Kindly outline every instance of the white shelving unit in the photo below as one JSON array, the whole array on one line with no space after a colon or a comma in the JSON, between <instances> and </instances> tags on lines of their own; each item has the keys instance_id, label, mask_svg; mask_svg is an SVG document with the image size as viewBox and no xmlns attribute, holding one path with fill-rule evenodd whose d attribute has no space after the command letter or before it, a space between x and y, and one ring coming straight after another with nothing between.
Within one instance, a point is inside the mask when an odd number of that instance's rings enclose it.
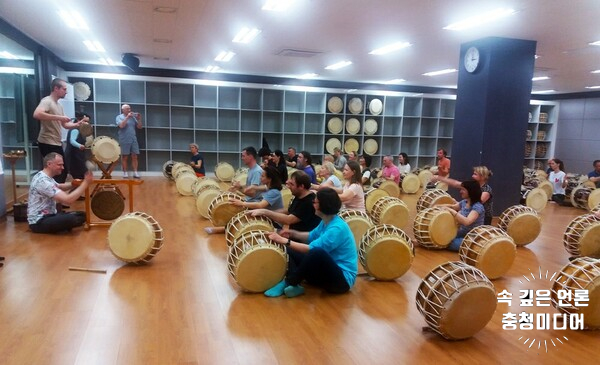
<instances>
[{"instance_id":1,"label":"white shelving unit","mask_svg":"<svg viewBox=\"0 0 600 365\"><path fill-rule=\"evenodd\" d=\"M546 170L547 166L547 160L554 155L554 151L556 135L556 125L558 121L558 115L559 107L557 102L538 101L532 100L530 104L530 118L528 122L527 140L526 144L525 153L524 166L531 168Z\"/></svg>"}]
</instances>

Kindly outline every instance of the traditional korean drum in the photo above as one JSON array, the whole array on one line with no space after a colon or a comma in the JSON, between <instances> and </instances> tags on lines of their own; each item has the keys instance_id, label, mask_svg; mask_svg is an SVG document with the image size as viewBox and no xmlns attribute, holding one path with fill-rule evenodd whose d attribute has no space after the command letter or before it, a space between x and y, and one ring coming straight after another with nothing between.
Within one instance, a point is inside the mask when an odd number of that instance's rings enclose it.
<instances>
[{"instance_id":1,"label":"traditional korean drum","mask_svg":"<svg viewBox=\"0 0 600 365\"><path fill-rule=\"evenodd\" d=\"M275 243L268 238L268 233L261 231L250 231L241 235L229 249L228 260L227 259L229 273L236 283L244 290L250 292L264 292L284 279L287 268L287 254L281 246Z\"/></svg>"},{"instance_id":2,"label":"traditional korean drum","mask_svg":"<svg viewBox=\"0 0 600 365\"><path fill-rule=\"evenodd\" d=\"M551 297L552 305L561 312L567 314L579 314L583 315L584 328L589 329L600 329L600 260L585 257L581 257L570 262L562 268L560 273L554 281L551 291ZM589 302L583 301L580 303L588 306L576 306L577 290L588 290Z\"/></svg>"},{"instance_id":3,"label":"traditional korean drum","mask_svg":"<svg viewBox=\"0 0 600 365\"><path fill-rule=\"evenodd\" d=\"M459 252L459 257L462 262L480 269L489 279L495 279L504 275L512 266L516 256L516 246L512 238L506 232L499 228L488 225L483 225L474 228L466 234L460 247Z\"/></svg>"},{"instance_id":4,"label":"traditional korean drum","mask_svg":"<svg viewBox=\"0 0 600 365\"><path fill-rule=\"evenodd\" d=\"M175 162L171 160L164 162L162 169L163 175L167 178L171 180L175 179L174 178L172 175L172 168Z\"/></svg>"},{"instance_id":5,"label":"traditional korean drum","mask_svg":"<svg viewBox=\"0 0 600 365\"><path fill-rule=\"evenodd\" d=\"M430 328L445 338L451 340L459 340L471 337L486 326L491 319L496 309L497 303L496 293L493 285L485 275L478 269L461 262L447 262L435 268L424 277L417 291L416 300L417 309L424 317Z\"/></svg>"},{"instance_id":6,"label":"traditional korean drum","mask_svg":"<svg viewBox=\"0 0 600 365\"><path fill-rule=\"evenodd\" d=\"M412 173L408 173L402 180L402 190L403 192L408 194L412 194L416 193L419 189L421 185L421 181L417 175Z\"/></svg>"},{"instance_id":7,"label":"traditional korean drum","mask_svg":"<svg viewBox=\"0 0 600 365\"><path fill-rule=\"evenodd\" d=\"M233 178L235 175L235 171L234 167L230 164L226 162L219 162L215 167L215 174L220 181L230 182Z\"/></svg>"},{"instance_id":8,"label":"traditional korean drum","mask_svg":"<svg viewBox=\"0 0 600 365\"><path fill-rule=\"evenodd\" d=\"M180 169L177 176L175 180L176 182L176 188L179 194L183 196L193 196L194 194L192 189L192 185L196 182L198 178L194 171Z\"/></svg>"},{"instance_id":9,"label":"traditional korean drum","mask_svg":"<svg viewBox=\"0 0 600 365\"><path fill-rule=\"evenodd\" d=\"M125 215L114 221L111 225L108 231L108 241L110 250L114 256L123 261L138 264L148 263L161 249L163 245L163 231L161 227L153 217L142 212L133 212Z\"/></svg>"},{"instance_id":10,"label":"traditional korean drum","mask_svg":"<svg viewBox=\"0 0 600 365\"><path fill-rule=\"evenodd\" d=\"M391 225L375 225L367 230L360 242L359 253L359 259L368 274L379 280L393 280L401 276L408 271L414 258L414 248L409 236L400 229Z\"/></svg>"},{"instance_id":11,"label":"traditional korean drum","mask_svg":"<svg viewBox=\"0 0 600 365\"><path fill-rule=\"evenodd\" d=\"M594 209L600 202L600 189L591 188L586 186L582 184L577 187L572 191L571 196L571 202L573 206L583 209L590 210Z\"/></svg>"},{"instance_id":12,"label":"traditional korean drum","mask_svg":"<svg viewBox=\"0 0 600 365\"><path fill-rule=\"evenodd\" d=\"M242 186L246 186L248 174L248 168L241 168L236 171L236 172L233 178L231 179L232 183L237 182Z\"/></svg>"},{"instance_id":13,"label":"traditional korean drum","mask_svg":"<svg viewBox=\"0 0 600 365\"><path fill-rule=\"evenodd\" d=\"M543 158L546 156L547 150L547 145L544 143L539 143L536 146L535 158Z\"/></svg>"},{"instance_id":14,"label":"traditional korean drum","mask_svg":"<svg viewBox=\"0 0 600 365\"><path fill-rule=\"evenodd\" d=\"M85 138L93 135L93 128L91 124L87 123L82 123L79 128L79 133Z\"/></svg>"},{"instance_id":15,"label":"traditional korean drum","mask_svg":"<svg viewBox=\"0 0 600 365\"><path fill-rule=\"evenodd\" d=\"M118 160L121 154L121 149L119 143L114 139L110 137L106 136L99 136L94 139L91 150L93 155L95 159L103 163L108 164L115 162Z\"/></svg>"},{"instance_id":16,"label":"traditional korean drum","mask_svg":"<svg viewBox=\"0 0 600 365\"><path fill-rule=\"evenodd\" d=\"M357 249L358 249L362 238L368 229L372 227L373 223L369 217L366 213L358 210L348 209L342 209L338 214L349 226L353 234Z\"/></svg>"},{"instance_id":17,"label":"traditional korean drum","mask_svg":"<svg viewBox=\"0 0 600 365\"><path fill-rule=\"evenodd\" d=\"M197 197L200 191L206 186L212 186L218 188L216 189L220 189L220 185L219 182L212 178L206 177L198 177L192 184L192 191L193 195Z\"/></svg>"},{"instance_id":18,"label":"traditional korean drum","mask_svg":"<svg viewBox=\"0 0 600 365\"><path fill-rule=\"evenodd\" d=\"M379 184L378 188L384 190L388 193L389 196L394 197L399 197L400 195L400 189L399 185L395 182L391 180L384 180Z\"/></svg>"},{"instance_id":19,"label":"traditional korean drum","mask_svg":"<svg viewBox=\"0 0 600 365\"><path fill-rule=\"evenodd\" d=\"M222 192L218 186L210 185L204 185L197 191L196 200L196 208L198 212L202 217L206 219L210 219L209 208L212 201L218 196L222 193Z\"/></svg>"},{"instance_id":20,"label":"traditional korean drum","mask_svg":"<svg viewBox=\"0 0 600 365\"><path fill-rule=\"evenodd\" d=\"M173 180L175 180L176 176L177 176L180 169L187 170L188 170L192 167L190 165L182 162L174 162L171 168L171 175Z\"/></svg>"},{"instance_id":21,"label":"traditional korean drum","mask_svg":"<svg viewBox=\"0 0 600 365\"><path fill-rule=\"evenodd\" d=\"M416 207L417 213L426 208L430 208L436 205L445 204L455 204L456 202L448 193L443 190L439 189L428 189L430 190L425 190L416 203Z\"/></svg>"},{"instance_id":22,"label":"traditional korean drum","mask_svg":"<svg viewBox=\"0 0 600 365\"><path fill-rule=\"evenodd\" d=\"M281 191L284 209L288 209L294 197L289 188L283 188Z\"/></svg>"},{"instance_id":23,"label":"traditional korean drum","mask_svg":"<svg viewBox=\"0 0 600 365\"><path fill-rule=\"evenodd\" d=\"M260 216L255 217L247 214L247 211L242 211L234 216L226 225L226 240L228 246L232 246L237 239L244 233L252 231L260 231L273 232L275 228L272 220L266 217Z\"/></svg>"},{"instance_id":24,"label":"traditional korean drum","mask_svg":"<svg viewBox=\"0 0 600 365\"><path fill-rule=\"evenodd\" d=\"M177 168L173 171L172 169L172 175L175 180L177 180L177 178L183 174L193 173L195 177L195 172L191 166L186 164L181 164L183 165L177 165Z\"/></svg>"},{"instance_id":25,"label":"traditional korean drum","mask_svg":"<svg viewBox=\"0 0 600 365\"><path fill-rule=\"evenodd\" d=\"M431 249L445 249L456 236L457 232L457 225L452 214L448 211L440 207L434 207L424 209L417 214L413 223L413 229L414 237L421 246Z\"/></svg>"},{"instance_id":26,"label":"traditional korean drum","mask_svg":"<svg viewBox=\"0 0 600 365\"><path fill-rule=\"evenodd\" d=\"M246 210L246 208L239 206L234 205L228 201L231 199L241 200L240 196L236 194L228 192L223 192L216 197L212 200L209 206L208 214L210 219L214 226L226 226L230 219L234 217L238 213L242 211Z\"/></svg>"},{"instance_id":27,"label":"traditional korean drum","mask_svg":"<svg viewBox=\"0 0 600 365\"><path fill-rule=\"evenodd\" d=\"M409 215L409 211L407 206L401 199L390 196L385 196L376 201L371 212L371 217L373 222L378 225L386 224L394 226L402 229L408 221Z\"/></svg>"},{"instance_id":28,"label":"traditional korean drum","mask_svg":"<svg viewBox=\"0 0 600 365\"><path fill-rule=\"evenodd\" d=\"M525 191L523 198L525 201L526 206L530 207L534 209L539 212L543 210L546 206L548 200L546 193L543 189L539 188L535 188L530 190Z\"/></svg>"},{"instance_id":29,"label":"traditional korean drum","mask_svg":"<svg viewBox=\"0 0 600 365\"><path fill-rule=\"evenodd\" d=\"M390 196L388 192L386 190L375 188L370 188L365 194L365 207L366 209L368 214L371 214L373 207L377 201L381 198Z\"/></svg>"},{"instance_id":30,"label":"traditional korean drum","mask_svg":"<svg viewBox=\"0 0 600 365\"><path fill-rule=\"evenodd\" d=\"M573 256L588 256L600 258L600 218L595 217L593 214L587 214L574 218L568 225L563 236L563 243L566 250Z\"/></svg>"},{"instance_id":31,"label":"traditional korean drum","mask_svg":"<svg viewBox=\"0 0 600 365\"><path fill-rule=\"evenodd\" d=\"M125 207L124 199L116 185L105 184L101 184L91 198L91 211L99 218L105 220L113 220L119 217L123 214Z\"/></svg>"},{"instance_id":32,"label":"traditional korean drum","mask_svg":"<svg viewBox=\"0 0 600 365\"><path fill-rule=\"evenodd\" d=\"M544 179L535 186L533 187L537 187L540 188L545 191L545 192L547 196L547 200L551 200L553 193L553 188L552 183L551 183L546 179Z\"/></svg>"},{"instance_id":33,"label":"traditional korean drum","mask_svg":"<svg viewBox=\"0 0 600 365\"><path fill-rule=\"evenodd\" d=\"M499 217L499 227L507 232L517 246L523 246L532 242L537 238L541 231L541 219L537 211L533 208L522 205L515 205L506 209Z\"/></svg>"},{"instance_id":34,"label":"traditional korean drum","mask_svg":"<svg viewBox=\"0 0 600 365\"><path fill-rule=\"evenodd\" d=\"M431 180L433 176L433 174L430 170L426 169L422 169L418 174L418 177L421 183L421 187L426 188L427 185Z\"/></svg>"}]
</instances>

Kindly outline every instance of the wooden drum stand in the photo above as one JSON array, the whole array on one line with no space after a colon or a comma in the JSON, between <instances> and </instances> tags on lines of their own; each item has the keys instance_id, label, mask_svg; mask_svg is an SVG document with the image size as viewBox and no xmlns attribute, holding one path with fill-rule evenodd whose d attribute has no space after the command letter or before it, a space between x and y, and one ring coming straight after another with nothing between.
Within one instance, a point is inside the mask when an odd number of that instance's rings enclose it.
<instances>
[{"instance_id":1,"label":"wooden drum stand","mask_svg":"<svg viewBox=\"0 0 600 365\"><path fill-rule=\"evenodd\" d=\"M129 212L133 212L133 186L142 184L144 180L138 180L120 179L118 180L105 178L104 174L100 180L93 181L97 184L94 188L92 193L90 193L90 185L87 186L85 192L85 205L86 219L85 230L89 230L93 226L110 226L113 222L99 221L91 222L91 195L99 189L102 184L110 184L114 185L125 184L128 186L129 204ZM116 190L122 195L119 189Z\"/></svg>"}]
</instances>

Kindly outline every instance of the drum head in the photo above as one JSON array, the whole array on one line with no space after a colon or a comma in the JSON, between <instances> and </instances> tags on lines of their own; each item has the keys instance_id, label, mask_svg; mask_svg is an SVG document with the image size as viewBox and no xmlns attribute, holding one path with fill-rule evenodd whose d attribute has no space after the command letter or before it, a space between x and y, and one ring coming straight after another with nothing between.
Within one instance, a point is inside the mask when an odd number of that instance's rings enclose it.
<instances>
[{"instance_id":1,"label":"drum head","mask_svg":"<svg viewBox=\"0 0 600 365\"><path fill-rule=\"evenodd\" d=\"M388 195L392 197L396 197L396 198L400 196L400 190L399 186L396 182L389 180L385 180L380 184L379 189L385 190L388 194Z\"/></svg>"},{"instance_id":2,"label":"drum head","mask_svg":"<svg viewBox=\"0 0 600 365\"><path fill-rule=\"evenodd\" d=\"M509 236L512 237L516 245L523 246L532 242L537 238L541 231L541 221L538 215L531 212L523 212L512 218L506 229Z\"/></svg>"},{"instance_id":3,"label":"drum head","mask_svg":"<svg viewBox=\"0 0 600 365\"><path fill-rule=\"evenodd\" d=\"M580 255L582 256L600 258L600 219L596 219L596 221L587 222L585 227L581 235L579 242L579 247Z\"/></svg>"},{"instance_id":4,"label":"drum head","mask_svg":"<svg viewBox=\"0 0 600 365\"><path fill-rule=\"evenodd\" d=\"M479 268L488 278L493 280L502 276L508 272L512 266L516 257L516 246L512 239L508 236L501 236L490 240L482 247L476 260L475 267Z\"/></svg>"},{"instance_id":5,"label":"drum head","mask_svg":"<svg viewBox=\"0 0 600 365\"><path fill-rule=\"evenodd\" d=\"M541 182L537 187L543 189L545 192L547 196L547 200L549 200L552 198L553 192L553 187L551 183L549 181L545 180Z\"/></svg>"},{"instance_id":6,"label":"drum head","mask_svg":"<svg viewBox=\"0 0 600 365\"><path fill-rule=\"evenodd\" d=\"M419 189L421 184L418 176L414 174L408 174L403 178L402 183L402 189L405 193L409 194L413 194L417 192Z\"/></svg>"},{"instance_id":7,"label":"drum head","mask_svg":"<svg viewBox=\"0 0 600 365\"><path fill-rule=\"evenodd\" d=\"M437 245L442 247L446 247L456 236L457 232L457 228L456 223L453 216L449 212L445 211L436 215L431 221L429 227L429 233L433 243Z\"/></svg>"},{"instance_id":8,"label":"drum head","mask_svg":"<svg viewBox=\"0 0 600 365\"><path fill-rule=\"evenodd\" d=\"M400 277L410 269L413 259L413 254L411 248L398 236L391 235L387 237L383 237L365 251L365 269L370 275L379 280L393 280Z\"/></svg>"},{"instance_id":9,"label":"drum head","mask_svg":"<svg viewBox=\"0 0 600 365\"><path fill-rule=\"evenodd\" d=\"M365 206L368 213L370 214L375 204L379 199L384 197L389 196L389 194L386 190L375 188L373 188L366 193L365 202Z\"/></svg>"},{"instance_id":10,"label":"drum head","mask_svg":"<svg viewBox=\"0 0 600 365\"><path fill-rule=\"evenodd\" d=\"M361 240L366 232L373 226L373 224L369 217L363 212L354 210L347 209L340 211L339 215L348 225L352 231L357 248L359 248Z\"/></svg>"},{"instance_id":11,"label":"drum head","mask_svg":"<svg viewBox=\"0 0 600 365\"><path fill-rule=\"evenodd\" d=\"M427 170L423 170L419 172L418 177L421 183L421 185L424 189L426 186L431 180L433 176L433 174L431 171Z\"/></svg>"},{"instance_id":12,"label":"drum head","mask_svg":"<svg viewBox=\"0 0 600 365\"><path fill-rule=\"evenodd\" d=\"M327 140L326 145L326 149L328 153L333 155L336 148L340 148L341 150L341 143L339 139L335 138L331 138Z\"/></svg>"},{"instance_id":13,"label":"drum head","mask_svg":"<svg viewBox=\"0 0 600 365\"><path fill-rule=\"evenodd\" d=\"M163 164L162 171L164 176L169 179L173 179L172 173L172 169L173 165L175 162L171 160L168 161L167 161Z\"/></svg>"},{"instance_id":14,"label":"drum head","mask_svg":"<svg viewBox=\"0 0 600 365\"><path fill-rule=\"evenodd\" d=\"M442 317L439 324L440 330L444 333L446 338L456 340L465 339L471 337L484 328L491 319L496 309L497 304L495 290L489 287L471 283L459 288L457 292L447 301L442 309Z\"/></svg>"},{"instance_id":15,"label":"drum head","mask_svg":"<svg viewBox=\"0 0 600 365\"><path fill-rule=\"evenodd\" d=\"M328 110L332 113L339 113L342 111L343 107L343 103L342 99L336 96L332 96L328 101Z\"/></svg>"},{"instance_id":16,"label":"drum head","mask_svg":"<svg viewBox=\"0 0 600 365\"><path fill-rule=\"evenodd\" d=\"M600 189L595 189L589 194L588 199L588 206L589 210L592 210L600 204Z\"/></svg>"},{"instance_id":17,"label":"drum head","mask_svg":"<svg viewBox=\"0 0 600 365\"><path fill-rule=\"evenodd\" d=\"M238 263L235 274L237 283L245 290L251 292L263 292L274 286L284 278L287 267L287 262L280 252L271 247L257 247L246 253Z\"/></svg>"},{"instance_id":18,"label":"drum head","mask_svg":"<svg viewBox=\"0 0 600 365\"><path fill-rule=\"evenodd\" d=\"M364 128L364 133L367 135L372 135L376 133L378 128L378 124L376 120L372 119L368 119L365 121Z\"/></svg>"},{"instance_id":19,"label":"drum head","mask_svg":"<svg viewBox=\"0 0 600 365\"><path fill-rule=\"evenodd\" d=\"M351 118L347 120L346 125L346 129L348 133L348 134L353 135L357 134L360 130L360 122L355 118Z\"/></svg>"},{"instance_id":20,"label":"drum head","mask_svg":"<svg viewBox=\"0 0 600 365\"><path fill-rule=\"evenodd\" d=\"M222 193L211 201L209 208L209 214L211 222L216 226L226 226L230 219L242 211L246 210L246 208L239 206L234 205L229 202L229 199L240 199L240 196L229 192L224 192L226 193Z\"/></svg>"},{"instance_id":21,"label":"drum head","mask_svg":"<svg viewBox=\"0 0 600 365\"><path fill-rule=\"evenodd\" d=\"M82 123L79 128L79 132L83 137L87 137L92 135L93 133L93 128L91 124L87 123Z\"/></svg>"},{"instance_id":22,"label":"drum head","mask_svg":"<svg viewBox=\"0 0 600 365\"><path fill-rule=\"evenodd\" d=\"M193 193L192 186L196 181L198 179L194 172L188 172L184 173L179 173L179 175L176 179L176 187L179 194L183 196L190 196L194 195Z\"/></svg>"},{"instance_id":23,"label":"drum head","mask_svg":"<svg viewBox=\"0 0 600 365\"><path fill-rule=\"evenodd\" d=\"M351 99L350 100L348 106L349 111L353 114L358 114L362 113L363 109L363 103L361 99L356 97L355 97Z\"/></svg>"},{"instance_id":24,"label":"drum head","mask_svg":"<svg viewBox=\"0 0 600 365\"><path fill-rule=\"evenodd\" d=\"M294 197L289 188L283 188L281 191L283 202L284 208L287 210L291 202Z\"/></svg>"},{"instance_id":25,"label":"drum head","mask_svg":"<svg viewBox=\"0 0 600 365\"><path fill-rule=\"evenodd\" d=\"M374 98L376 99L372 99L369 103L369 110L372 115L377 115L381 114L383 108L383 104L380 99Z\"/></svg>"},{"instance_id":26,"label":"drum head","mask_svg":"<svg viewBox=\"0 0 600 365\"><path fill-rule=\"evenodd\" d=\"M547 196L544 190L540 188L534 188L527 193L526 200L526 205L534 209L539 212L543 210L547 203Z\"/></svg>"},{"instance_id":27,"label":"drum head","mask_svg":"<svg viewBox=\"0 0 600 365\"><path fill-rule=\"evenodd\" d=\"M375 155L377 152L378 148L378 144L376 140L371 138L365 140L363 146L363 151L370 155Z\"/></svg>"},{"instance_id":28,"label":"drum head","mask_svg":"<svg viewBox=\"0 0 600 365\"><path fill-rule=\"evenodd\" d=\"M105 220L113 220L119 217L123 214L125 207L124 199L119 193L116 187L105 187L95 192L91 200L91 211L99 218Z\"/></svg>"},{"instance_id":29,"label":"drum head","mask_svg":"<svg viewBox=\"0 0 600 365\"><path fill-rule=\"evenodd\" d=\"M235 170L232 165L226 162L221 162L216 165L215 170L215 174L219 180L228 182L231 181L235 174Z\"/></svg>"},{"instance_id":30,"label":"drum head","mask_svg":"<svg viewBox=\"0 0 600 365\"><path fill-rule=\"evenodd\" d=\"M152 226L147 220L142 217L129 214L120 218L111 224L108 233L109 248L115 257L126 262L133 262L141 260L151 251L155 238L154 230Z\"/></svg>"},{"instance_id":31,"label":"drum head","mask_svg":"<svg viewBox=\"0 0 600 365\"><path fill-rule=\"evenodd\" d=\"M346 153L349 153L358 151L359 145L359 144L357 140L353 138L350 138L346 140L344 145L344 149Z\"/></svg>"},{"instance_id":32,"label":"drum head","mask_svg":"<svg viewBox=\"0 0 600 365\"><path fill-rule=\"evenodd\" d=\"M343 123L341 119L337 117L332 117L328 122L327 126L330 133L334 134L338 134L342 131L343 127Z\"/></svg>"},{"instance_id":33,"label":"drum head","mask_svg":"<svg viewBox=\"0 0 600 365\"><path fill-rule=\"evenodd\" d=\"M409 211L407 206L399 199L394 199L388 198L388 201L379 211L377 224L386 224L394 226L402 229L407 224L409 217Z\"/></svg>"},{"instance_id":34,"label":"drum head","mask_svg":"<svg viewBox=\"0 0 600 365\"><path fill-rule=\"evenodd\" d=\"M121 154L121 149L119 143L114 139L110 137L104 136L98 136L94 141L92 145L92 155L99 161L103 163L108 164L112 163L118 160Z\"/></svg>"},{"instance_id":35,"label":"drum head","mask_svg":"<svg viewBox=\"0 0 600 365\"><path fill-rule=\"evenodd\" d=\"M213 186L205 186L198 194L196 200L196 206L197 210L202 217L206 219L210 219L209 211L209 207L211 202L218 196L223 192L217 187Z\"/></svg>"},{"instance_id":36,"label":"drum head","mask_svg":"<svg viewBox=\"0 0 600 365\"><path fill-rule=\"evenodd\" d=\"M227 223L226 230L226 236L227 246L233 246L244 233L254 231L258 231L273 232L275 229L271 220L265 217L256 217L248 216L244 210L235 216Z\"/></svg>"}]
</instances>

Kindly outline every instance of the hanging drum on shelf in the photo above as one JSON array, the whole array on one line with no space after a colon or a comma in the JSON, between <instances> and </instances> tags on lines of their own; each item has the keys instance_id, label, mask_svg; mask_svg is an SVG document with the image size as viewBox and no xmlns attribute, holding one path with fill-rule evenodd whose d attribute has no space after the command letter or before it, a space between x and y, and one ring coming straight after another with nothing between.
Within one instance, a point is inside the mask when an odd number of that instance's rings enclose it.
<instances>
[{"instance_id":1,"label":"hanging drum on shelf","mask_svg":"<svg viewBox=\"0 0 600 365\"><path fill-rule=\"evenodd\" d=\"M378 144L376 140L371 138L364 141L363 150L366 153L372 156L376 154L378 150Z\"/></svg>"},{"instance_id":2,"label":"hanging drum on shelf","mask_svg":"<svg viewBox=\"0 0 600 365\"><path fill-rule=\"evenodd\" d=\"M328 110L332 113L340 113L343 109L343 103L342 99L336 96L334 96L329 99L327 106L328 104Z\"/></svg>"},{"instance_id":3,"label":"hanging drum on shelf","mask_svg":"<svg viewBox=\"0 0 600 365\"><path fill-rule=\"evenodd\" d=\"M344 144L344 149L346 153L357 152L359 148L359 144L357 140L354 138L347 138Z\"/></svg>"},{"instance_id":4,"label":"hanging drum on shelf","mask_svg":"<svg viewBox=\"0 0 600 365\"><path fill-rule=\"evenodd\" d=\"M536 145L536 149L535 156L537 158L543 158L546 156L547 150L547 145L544 143L540 143Z\"/></svg>"},{"instance_id":5,"label":"hanging drum on shelf","mask_svg":"<svg viewBox=\"0 0 600 365\"><path fill-rule=\"evenodd\" d=\"M329 119L327 126L330 133L334 134L338 134L342 131L343 127L343 123L341 119L337 117L332 117L334 118Z\"/></svg>"},{"instance_id":6,"label":"hanging drum on shelf","mask_svg":"<svg viewBox=\"0 0 600 365\"><path fill-rule=\"evenodd\" d=\"M339 139L337 138L331 138L327 140L326 145L326 149L328 153L333 155L336 148L337 148L341 149L341 143Z\"/></svg>"},{"instance_id":7,"label":"hanging drum on shelf","mask_svg":"<svg viewBox=\"0 0 600 365\"><path fill-rule=\"evenodd\" d=\"M548 117L549 117L548 113L543 112L539 114L539 121L540 123L544 123L548 122Z\"/></svg>"},{"instance_id":8,"label":"hanging drum on shelf","mask_svg":"<svg viewBox=\"0 0 600 365\"><path fill-rule=\"evenodd\" d=\"M529 158L531 156L533 145L531 142L527 142L525 145L525 149L524 156L525 158Z\"/></svg>"},{"instance_id":9,"label":"hanging drum on shelf","mask_svg":"<svg viewBox=\"0 0 600 365\"><path fill-rule=\"evenodd\" d=\"M348 107L349 111L353 114L358 114L362 113L363 109L363 103L361 99L356 97L353 98L349 100Z\"/></svg>"},{"instance_id":10,"label":"hanging drum on shelf","mask_svg":"<svg viewBox=\"0 0 600 365\"><path fill-rule=\"evenodd\" d=\"M360 132L360 122L355 118L351 118L347 120L346 125L346 130L350 135L354 135Z\"/></svg>"},{"instance_id":11,"label":"hanging drum on shelf","mask_svg":"<svg viewBox=\"0 0 600 365\"><path fill-rule=\"evenodd\" d=\"M376 133L378 129L378 124L376 120L374 119L367 119L364 124L364 133L367 135L372 135Z\"/></svg>"},{"instance_id":12,"label":"hanging drum on shelf","mask_svg":"<svg viewBox=\"0 0 600 365\"><path fill-rule=\"evenodd\" d=\"M369 112L373 115L380 115L383 109L383 104L381 100L376 98L374 99L372 99L369 103Z\"/></svg>"}]
</instances>

